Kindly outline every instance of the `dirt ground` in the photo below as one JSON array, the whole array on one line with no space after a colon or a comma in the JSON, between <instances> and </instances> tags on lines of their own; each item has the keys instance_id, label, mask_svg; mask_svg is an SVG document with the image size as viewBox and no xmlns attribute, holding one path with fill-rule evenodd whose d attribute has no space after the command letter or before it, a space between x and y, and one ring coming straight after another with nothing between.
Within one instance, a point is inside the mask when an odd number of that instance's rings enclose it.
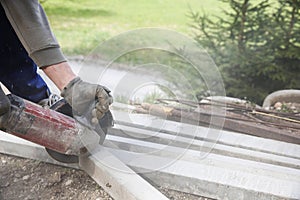
<instances>
[{"instance_id":1,"label":"dirt ground","mask_svg":"<svg viewBox=\"0 0 300 200\"><path fill-rule=\"evenodd\" d=\"M42 199L53 200L111 200L113 199L84 172L83 171L54 165L28 159L25 159L17 157L0 154L0 200L38 200ZM167 196L171 200L209 200L209 199L163 188L158 189Z\"/></svg>"}]
</instances>

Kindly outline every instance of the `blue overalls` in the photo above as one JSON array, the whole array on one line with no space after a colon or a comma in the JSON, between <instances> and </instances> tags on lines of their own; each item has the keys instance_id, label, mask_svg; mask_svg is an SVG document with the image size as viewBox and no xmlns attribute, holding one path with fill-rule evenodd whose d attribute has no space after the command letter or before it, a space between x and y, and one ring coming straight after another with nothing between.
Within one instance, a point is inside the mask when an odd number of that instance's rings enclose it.
<instances>
[{"instance_id":1,"label":"blue overalls","mask_svg":"<svg viewBox=\"0 0 300 200\"><path fill-rule=\"evenodd\" d=\"M33 102L37 103L42 100L48 98L50 92L45 82L42 78L37 72L37 66L34 62L28 55L27 51L26 51L15 33L6 16L4 10L0 4L0 81L14 94L18 96Z\"/></svg>"}]
</instances>

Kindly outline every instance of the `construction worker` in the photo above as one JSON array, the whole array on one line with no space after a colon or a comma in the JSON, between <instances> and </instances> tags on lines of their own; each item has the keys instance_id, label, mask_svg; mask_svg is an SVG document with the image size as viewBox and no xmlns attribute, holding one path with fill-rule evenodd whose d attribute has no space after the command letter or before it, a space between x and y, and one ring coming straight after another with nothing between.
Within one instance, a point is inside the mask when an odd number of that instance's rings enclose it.
<instances>
[{"instance_id":1,"label":"construction worker","mask_svg":"<svg viewBox=\"0 0 300 200\"><path fill-rule=\"evenodd\" d=\"M109 90L102 86L85 82L75 75L64 56L56 39L50 28L45 12L37 0L0 0L1 3L0 10L0 80L13 94L36 103L42 102L45 99L49 98L50 91L46 83L37 72L37 67L43 70L46 74L60 90L61 94L77 113L84 113L92 102L97 102L92 110L94 117L98 120L109 110L109 106L112 102L112 98ZM9 101L2 91L0 91L0 115L5 115L9 110Z\"/></svg>"}]
</instances>

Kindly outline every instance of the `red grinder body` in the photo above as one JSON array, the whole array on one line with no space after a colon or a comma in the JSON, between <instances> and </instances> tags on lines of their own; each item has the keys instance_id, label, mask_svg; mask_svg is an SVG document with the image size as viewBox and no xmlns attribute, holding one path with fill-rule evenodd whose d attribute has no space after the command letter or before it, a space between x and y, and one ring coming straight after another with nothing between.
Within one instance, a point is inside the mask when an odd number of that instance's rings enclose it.
<instances>
[{"instance_id":1,"label":"red grinder body","mask_svg":"<svg viewBox=\"0 0 300 200\"><path fill-rule=\"evenodd\" d=\"M58 152L63 154L72 155L79 155L81 150L84 146L80 139L80 135L82 130L80 124L76 122L73 118L58 112L51 109L44 108L36 104L30 102L14 95L8 95L11 102L11 111L6 124L5 122L5 131L9 133L30 141L43 146L47 148Z\"/></svg>"}]
</instances>

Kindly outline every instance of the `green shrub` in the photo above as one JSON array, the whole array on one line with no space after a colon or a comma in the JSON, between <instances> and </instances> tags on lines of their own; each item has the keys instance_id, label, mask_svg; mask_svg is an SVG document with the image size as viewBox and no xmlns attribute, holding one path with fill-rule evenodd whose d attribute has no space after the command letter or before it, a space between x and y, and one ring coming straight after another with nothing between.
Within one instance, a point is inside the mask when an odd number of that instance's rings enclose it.
<instances>
[{"instance_id":1,"label":"green shrub","mask_svg":"<svg viewBox=\"0 0 300 200\"><path fill-rule=\"evenodd\" d=\"M247 97L248 99L260 104L267 94L280 89L296 88L300 88L300 0L275 0L271 1L267 0L256 1L244 0L219 0L230 5L230 9L223 11L222 17L203 15L196 11L191 11L190 16L194 30L195 38L211 55L220 69L224 80L227 95L242 98Z\"/></svg>"}]
</instances>

